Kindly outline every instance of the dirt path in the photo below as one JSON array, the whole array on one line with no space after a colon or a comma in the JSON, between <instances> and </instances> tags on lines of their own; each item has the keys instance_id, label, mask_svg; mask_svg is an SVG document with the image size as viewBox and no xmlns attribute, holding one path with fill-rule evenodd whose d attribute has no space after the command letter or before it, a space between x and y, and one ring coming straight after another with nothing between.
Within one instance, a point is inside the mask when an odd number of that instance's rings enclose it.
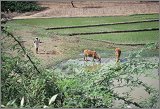
<instances>
[{"instance_id":1,"label":"dirt path","mask_svg":"<svg viewBox=\"0 0 160 109\"><path fill-rule=\"evenodd\" d=\"M157 2L120 2L96 1L88 1L80 2L76 1L75 3L74 1L75 8L73 8L70 2L39 2L40 5L44 7L49 7L49 8L43 11L30 15L21 15L13 18L15 19L19 19L36 18L43 18L62 17L77 17L96 16L114 16L123 15L142 14L155 13L159 13L159 3Z\"/></svg>"}]
</instances>

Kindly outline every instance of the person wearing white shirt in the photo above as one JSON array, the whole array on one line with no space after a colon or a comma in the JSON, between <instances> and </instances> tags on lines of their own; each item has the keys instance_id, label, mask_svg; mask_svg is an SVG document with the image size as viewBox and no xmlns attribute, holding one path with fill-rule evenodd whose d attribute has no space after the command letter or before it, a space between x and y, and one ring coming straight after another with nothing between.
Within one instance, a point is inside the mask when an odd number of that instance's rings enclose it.
<instances>
[{"instance_id":1,"label":"person wearing white shirt","mask_svg":"<svg viewBox=\"0 0 160 109\"><path fill-rule=\"evenodd\" d=\"M34 41L34 45L36 50L36 54L38 54L38 50L40 41L40 38L39 40L37 36L36 39Z\"/></svg>"}]
</instances>

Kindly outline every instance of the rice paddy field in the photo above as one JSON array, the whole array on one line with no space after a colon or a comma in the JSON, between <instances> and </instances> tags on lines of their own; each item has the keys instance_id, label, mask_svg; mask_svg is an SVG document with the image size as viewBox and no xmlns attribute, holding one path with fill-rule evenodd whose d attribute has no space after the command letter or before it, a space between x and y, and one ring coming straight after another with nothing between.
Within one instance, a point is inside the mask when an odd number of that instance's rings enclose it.
<instances>
[{"instance_id":1,"label":"rice paddy field","mask_svg":"<svg viewBox=\"0 0 160 109\"><path fill-rule=\"evenodd\" d=\"M35 26L46 27L53 27L70 26L75 26L84 25L95 24L112 23L120 22L137 21L145 20L158 19L159 17L159 15L157 14L140 14L142 15L138 15L122 16L118 16L114 17L112 16L104 17L106 16L102 17L104 16L98 17L80 17L74 18L76 17L68 18L69 17L65 18L66 17L62 18L47 18L44 20L43 18L29 19L24 19L16 20L13 22L18 24L25 25Z\"/></svg>"},{"instance_id":2,"label":"rice paddy field","mask_svg":"<svg viewBox=\"0 0 160 109\"><path fill-rule=\"evenodd\" d=\"M20 29L23 29L24 27L28 28L32 28L35 27L34 29L36 28L35 32L36 32L42 36L47 37L47 33L54 34L67 37L69 34L82 33L94 33L90 35L83 35L77 36L84 39L87 39L96 40L116 43L129 44L142 44L155 42L158 38L158 30L144 31L136 32L131 32L113 33L116 31L139 30L156 28L158 29L158 24L159 26L158 19L158 14L149 14L147 15L135 15L127 16L107 17L95 17L75 18L59 18L39 19L33 19L15 20L11 21L8 25L13 26L24 26ZM114 24L115 23L132 22L136 22L134 21L138 21L138 23L118 24ZM98 33L105 32L113 32L108 34L93 34L96 32L100 32ZM61 27L74 27L72 28L67 28L61 29ZM91 27L77 27L80 26L86 26L88 25ZM48 28L53 28L53 29L48 30L44 30ZM113 24L115 25L103 25L105 24ZM54 29L54 28L58 28L56 27L60 27L60 29ZM146 21L147 19L147 22L143 22L144 20ZM155 21L150 21L152 20L157 20ZM94 26L96 25L101 25L99 26Z\"/></svg>"},{"instance_id":3,"label":"rice paddy field","mask_svg":"<svg viewBox=\"0 0 160 109\"><path fill-rule=\"evenodd\" d=\"M36 74L35 71L30 71L34 68L27 61L19 64L17 58L13 59L16 65L22 65L30 70L24 69L21 67L12 67L16 69L20 68L19 72L26 72L27 76L22 76L24 73L19 73L16 79L24 82L15 83L17 87L23 87L18 93L19 97L25 97L25 107L43 107L82 108L113 108L124 108L128 107L139 108L157 108L158 106L158 71L158 57L159 55L157 45L159 38L159 14L139 14L141 15L119 16L83 17L63 18L49 18L19 19L10 21L5 25L8 31L18 38L22 45L27 51L27 52L35 62L42 73ZM102 63L97 62L99 61L92 62L91 59L87 62L84 61L83 56L83 49L88 49L95 50L101 57ZM115 48L117 47L121 48L122 52L120 62L115 64ZM33 44L34 37L38 37L41 41L38 54L36 54ZM18 98L17 104L21 102L21 98ZM33 76L27 72L34 72ZM6 39L3 44L8 44ZM8 103L4 99L3 104ZM8 45L4 49L8 50ZM149 83L148 80L154 81ZM10 62L8 58L7 62ZM24 96L22 92L25 92ZM37 58L39 63L37 63ZM29 79L32 78L32 81Z\"/></svg>"},{"instance_id":4,"label":"rice paddy field","mask_svg":"<svg viewBox=\"0 0 160 109\"><path fill-rule=\"evenodd\" d=\"M158 36L159 32L157 31L150 31L146 32L137 32L131 33L133 32L129 33L123 33L117 34L119 33L112 34L94 35L84 36L80 36L83 38L94 40L104 41L113 42L119 44L144 44L151 43L155 42L158 38Z\"/></svg>"}]
</instances>

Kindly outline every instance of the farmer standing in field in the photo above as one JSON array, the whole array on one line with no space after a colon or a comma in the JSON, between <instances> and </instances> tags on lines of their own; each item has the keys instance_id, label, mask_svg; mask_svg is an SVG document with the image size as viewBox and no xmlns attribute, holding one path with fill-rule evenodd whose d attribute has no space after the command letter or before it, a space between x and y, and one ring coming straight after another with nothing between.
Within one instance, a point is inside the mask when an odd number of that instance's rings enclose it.
<instances>
[{"instance_id":1,"label":"farmer standing in field","mask_svg":"<svg viewBox=\"0 0 160 109\"><path fill-rule=\"evenodd\" d=\"M34 41L34 45L36 50L36 54L38 54L38 50L40 41L40 38L39 40L37 36L36 39Z\"/></svg>"},{"instance_id":2,"label":"farmer standing in field","mask_svg":"<svg viewBox=\"0 0 160 109\"><path fill-rule=\"evenodd\" d=\"M121 50L120 48L116 48L115 51L116 59L116 63L120 60Z\"/></svg>"}]
</instances>

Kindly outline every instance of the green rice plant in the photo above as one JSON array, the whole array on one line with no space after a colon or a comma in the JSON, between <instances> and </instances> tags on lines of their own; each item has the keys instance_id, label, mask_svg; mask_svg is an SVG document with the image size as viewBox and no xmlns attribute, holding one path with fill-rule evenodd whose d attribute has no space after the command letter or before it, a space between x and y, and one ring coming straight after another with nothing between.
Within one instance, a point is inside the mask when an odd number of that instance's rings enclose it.
<instances>
[{"instance_id":1,"label":"green rice plant","mask_svg":"<svg viewBox=\"0 0 160 109\"><path fill-rule=\"evenodd\" d=\"M28 19L14 20L10 22L7 22L11 25L16 24L32 26L37 27L41 27L45 28L49 27L53 27L70 26L74 26L85 25L96 24L113 23L119 22L136 21L145 20L158 19L159 17L159 15L157 14L145 14L147 15L143 15L127 16L118 16L114 17L114 16L96 17L85 17L81 18L83 17L71 18L48 18L44 19L40 18L32 19Z\"/></svg>"},{"instance_id":2,"label":"green rice plant","mask_svg":"<svg viewBox=\"0 0 160 109\"><path fill-rule=\"evenodd\" d=\"M62 35L60 34L64 35L62 34L66 35L65 34L82 33L86 33L90 32L88 33L93 32L93 33L96 32L104 32L117 31L132 30L136 30L150 28L158 28L158 22L147 22L143 23L129 24L114 25L104 26L89 27L81 28L74 28L58 29L49 30L47 31L51 31L53 32Z\"/></svg>"},{"instance_id":3,"label":"green rice plant","mask_svg":"<svg viewBox=\"0 0 160 109\"><path fill-rule=\"evenodd\" d=\"M104 41L113 43L118 44L144 44L157 42L158 38L158 31L149 31L147 32L138 32L122 33L118 33L108 34L92 35L87 35L79 36L82 38L91 40Z\"/></svg>"}]
</instances>

